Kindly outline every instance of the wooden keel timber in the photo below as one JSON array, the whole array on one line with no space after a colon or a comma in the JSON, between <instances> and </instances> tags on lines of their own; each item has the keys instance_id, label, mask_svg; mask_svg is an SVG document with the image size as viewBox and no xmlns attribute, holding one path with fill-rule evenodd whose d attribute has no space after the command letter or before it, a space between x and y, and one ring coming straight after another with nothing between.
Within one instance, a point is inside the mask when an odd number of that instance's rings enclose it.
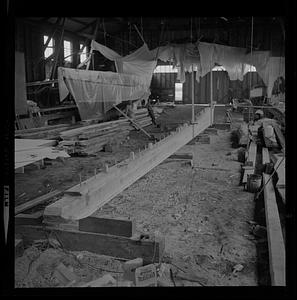
<instances>
[{"instance_id":1,"label":"wooden keel timber","mask_svg":"<svg viewBox=\"0 0 297 300\"><path fill-rule=\"evenodd\" d=\"M65 219L78 220L89 216L106 203L167 158L188 142L193 138L192 129L195 136L210 126L210 108L206 107L199 115L197 119L198 123L190 126L187 125L183 126L180 132L174 132L169 136L155 144L150 146L150 148L140 153L138 157L133 160L129 160L128 164L124 165L116 165L109 168L108 172L97 174L96 178L93 177L75 186L68 190L81 192L82 196L72 196L66 195L61 199L50 205L45 208L44 215L58 215Z\"/></svg>"}]
</instances>

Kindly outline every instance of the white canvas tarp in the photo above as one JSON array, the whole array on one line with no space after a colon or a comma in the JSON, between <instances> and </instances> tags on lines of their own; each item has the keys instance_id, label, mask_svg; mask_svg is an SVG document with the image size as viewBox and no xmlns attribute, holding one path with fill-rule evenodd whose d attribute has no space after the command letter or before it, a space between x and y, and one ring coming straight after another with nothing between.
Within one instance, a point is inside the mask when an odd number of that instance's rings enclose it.
<instances>
[{"instance_id":1,"label":"white canvas tarp","mask_svg":"<svg viewBox=\"0 0 297 300\"><path fill-rule=\"evenodd\" d=\"M103 55L110 60L114 61L117 69L117 72L120 73L136 75L140 77L145 80L148 86L151 84L152 75L157 63L154 53L149 50L146 44L145 44L134 52L128 55L123 57L114 51L105 46L98 43L93 40L91 43L91 49L98 51Z\"/></svg>"},{"instance_id":2,"label":"white canvas tarp","mask_svg":"<svg viewBox=\"0 0 297 300\"><path fill-rule=\"evenodd\" d=\"M58 74L60 98L69 92L71 93L78 107L81 118L86 119L95 118L105 113L112 108L114 104L118 104L123 101L141 99L147 99L150 94L146 79L135 75L131 75L111 72L107 72L73 69L60 67L58 70Z\"/></svg>"}]
</instances>

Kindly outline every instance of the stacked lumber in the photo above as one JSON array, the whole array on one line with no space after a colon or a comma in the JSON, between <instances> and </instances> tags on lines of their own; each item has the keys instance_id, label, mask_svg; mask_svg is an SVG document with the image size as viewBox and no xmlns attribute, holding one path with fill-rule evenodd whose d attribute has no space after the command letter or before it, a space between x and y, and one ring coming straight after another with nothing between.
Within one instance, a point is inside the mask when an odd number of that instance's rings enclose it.
<instances>
[{"instance_id":1,"label":"stacked lumber","mask_svg":"<svg viewBox=\"0 0 297 300\"><path fill-rule=\"evenodd\" d=\"M139 126L144 127L145 127L152 124L152 121L150 117L146 108L142 108L144 109L139 109L134 112L133 122L134 120ZM133 126L135 126L134 124Z\"/></svg>"},{"instance_id":2,"label":"stacked lumber","mask_svg":"<svg viewBox=\"0 0 297 300\"><path fill-rule=\"evenodd\" d=\"M60 136L63 140L59 143L58 148L65 150L70 154L76 153L89 155L101 151L106 144L115 142L118 143L126 139L129 133L132 128L130 125L128 120L124 119L119 119L119 120L101 123L82 127L71 130L61 132Z\"/></svg>"},{"instance_id":3,"label":"stacked lumber","mask_svg":"<svg viewBox=\"0 0 297 300\"><path fill-rule=\"evenodd\" d=\"M149 115L148 116L148 112L147 108L140 108L142 109L137 109L134 113L133 121L134 121L139 125L142 127L144 127L148 126L152 124L152 121ZM154 107L153 106L154 116L155 114L155 119L158 119L163 110L162 108Z\"/></svg>"},{"instance_id":4,"label":"stacked lumber","mask_svg":"<svg viewBox=\"0 0 297 300\"><path fill-rule=\"evenodd\" d=\"M72 126L69 124L62 124L58 125L53 125L35 128L20 130L15 130L15 138L34 139L55 139L59 136L60 132L64 131L70 127Z\"/></svg>"}]
</instances>

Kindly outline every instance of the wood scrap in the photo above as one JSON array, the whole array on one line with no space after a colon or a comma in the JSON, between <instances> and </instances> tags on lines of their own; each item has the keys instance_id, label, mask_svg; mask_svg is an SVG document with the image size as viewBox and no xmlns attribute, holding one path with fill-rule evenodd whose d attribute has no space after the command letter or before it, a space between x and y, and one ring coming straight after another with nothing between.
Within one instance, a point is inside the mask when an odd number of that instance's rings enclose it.
<instances>
[{"instance_id":1,"label":"wood scrap","mask_svg":"<svg viewBox=\"0 0 297 300\"><path fill-rule=\"evenodd\" d=\"M51 192L34 199L30 201L24 203L15 207L15 215L16 215L27 210L31 208L47 201L62 194L64 192L57 190L55 190Z\"/></svg>"}]
</instances>

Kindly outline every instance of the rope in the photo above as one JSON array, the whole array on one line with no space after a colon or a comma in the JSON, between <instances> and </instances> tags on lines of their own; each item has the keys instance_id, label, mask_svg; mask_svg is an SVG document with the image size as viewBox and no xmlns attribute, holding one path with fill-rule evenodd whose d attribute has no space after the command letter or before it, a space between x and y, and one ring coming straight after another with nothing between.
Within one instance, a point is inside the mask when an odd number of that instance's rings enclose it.
<instances>
[{"instance_id":1,"label":"rope","mask_svg":"<svg viewBox=\"0 0 297 300\"><path fill-rule=\"evenodd\" d=\"M102 21L103 25L102 23L103 27L104 39L105 45L106 47L106 31L105 27L104 18L102 18Z\"/></svg>"},{"instance_id":2,"label":"rope","mask_svg":"<svg viewBox=\"0 0 297 300\"><path fill-rule=\"evenodd\" d=\"M193 39L192 28L192 18L191 16L190 28L191 32L191 36L190 38L191 40L191 44Z\"/></svg>"},{"instance_id":3,"label":"rope","mask_svg":"<svg viewBox=\"0 0 297 300\"><path fill-rule=\"evenodd\" d=\"M252 64L252 60L253 48L252 50L253 44L253 18L252 16L251 27L251 47L250 45L251 53L250 68L250 90L251 92L252 80L252 75L251 70Z\"/></svg>"}]
</instances>

